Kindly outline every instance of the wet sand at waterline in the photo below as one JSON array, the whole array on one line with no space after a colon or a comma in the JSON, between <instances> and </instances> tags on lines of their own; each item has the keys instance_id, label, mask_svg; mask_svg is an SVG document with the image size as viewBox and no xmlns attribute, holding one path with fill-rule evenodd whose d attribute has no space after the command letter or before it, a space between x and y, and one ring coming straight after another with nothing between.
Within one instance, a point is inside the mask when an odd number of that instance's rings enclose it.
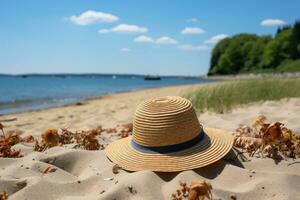
<instances>
[{"instance_id":1,"label":"wet sand at waterline","mask_svg":"<svg viewBox=\"0 0 300 200\"><path fill-rule=\"evenodd\" d=\"M112 172L113 164L107 159L103 150L93 151L74 149L67 146L50 148L43 152L34 152L30 146L21 143L14 146L21 151L25 157L17 158L0 158L0 191L6 191L11 199L137 199L171 199L171 195L179 185L179 181L185 181L189 184L193 179L206 179L213 185L213 199L230 199L230 195L240 199L300 199L300 159L289 159L276 163L270 158L250 158L249 162L232 161L232 154L228 154L225 158L209 166L199 169L176 173L157 173L149 171L131 172L120 170L117 175ZM195 85L179 86L145 90L111 95L83 102L83 105L72 105L36 111L0 116L0 121L4 121L5 131L16 130L22 136L30 135L38 136L48 128L67 128L73 131L91 129L100 126L107 128L130 122L136 106L141 101L151 97L170 95L183 95L201 86ZM239 107L228 113L220 114L209 112L199 114L199 119L204 126L226 129L230 134L241 124L251 124L259 114L264 114L271 121L279 121L283 123L289 128L295 131L300 131L300 99L294 99L256 103ZM110 133L102 133L100 143L107 144L119 138L118 134ZM50 166L58 169L54 172L45 174L40 172Z\"/></svg>"}]
</instances>

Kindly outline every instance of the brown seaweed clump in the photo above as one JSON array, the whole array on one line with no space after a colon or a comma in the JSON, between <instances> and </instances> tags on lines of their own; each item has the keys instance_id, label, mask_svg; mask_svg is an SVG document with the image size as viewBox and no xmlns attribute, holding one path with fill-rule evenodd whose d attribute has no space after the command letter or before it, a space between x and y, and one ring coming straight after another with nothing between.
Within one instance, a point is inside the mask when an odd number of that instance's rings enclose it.
<instances>
[{"instance_id":1,"label":"brown seaweed clump","mask_svg":"<svg viewBox=\"0 0 300 200\"><path fill-rule=\"evenodd\" d=\"M57 129L48 129L41 135L42 139L41 143L39 143L37 139L35 141L34 150L37 151L41 152L46 150L48 148L55 147L53 146L58 146L60 144L59 141L59 137L60 137Z\"/></svg>"},{"instance_id":2,"label":"brown seaweed clump","mask_svg":"<svg viewBox=\"0 0 300 200\"><path fill-rule=\"evenodd\" d=\"M179 188L177 188L176 192L173 193L171 197L172 197L172 200L181 200L185 199L192 200L203 200L207 198L208 200L212 200L212 195L211 191L212 189L212 185L208 182L204 180L193 180L190 186L187 186L186 182L180 182L180 184Z\"/></svg>"},{"instance_id":3,"label":"brown seaweed clump","mask_svg":"<svg viewBox=\"0 0 300 200\"><path fill-rule=\"evenodd\" d=\"M121 138L125 138L129 136L130 135L131 135L133 127L133 124L131 123L127 123L129 124L123 124L121 130L120 129L120 134Z\"/></svg>"},{"instance_id":4,"label":"brown seaweed clump","mask_svg":"<svg viewBox=\"0 0 300 200\"><path fill-rule=\"evenodd\" d=\"M58 146L59 144L59 137L58 130L56 129L50 129L46 130L42 135L42 139L44 144L45 143L49 148L51 147Z\"/></svg>"},{"instance_id":5,"label":"brown seaweed clump","mask_svg":"<svg viewBox=\"0 0 300 200\"><path fill-rule=\"evenodd\" d=\"M13 131L5 135L3 128L5 127L0 122L0 127L3 136L0 135L0 157L21 157L20 151L12 150L12 146L18 143L23 142L29 143L34 142L34 150L41 152L45 150L56 146L60 146L68 144L76 144L75 147L79 147L86 150L102 150L105 148L104 145L99 143L97 136L101 135L103 132L110 133L119 133L118 135L122 138L127 137L131 134L132 130L132 124L125 124L116 126L116 127L104 129L100 126L94 129L73 132L67 129L62 129L59 131L56 129L49 129L44 132L41 136L42 140L39 140L30 135L23 138L18 135L16 131Z\"/></svg>"},{"instance_id":6,"label":"brown seaweed clump","mask_svg":"<svg viewBox=\"0 0 300 200\"><path fill-rule=\"evenodd\" d=\"M273 158L283 157L281 156L292 158L300 157L300 135L285 127L283 123L277 122L272 123L268 123L265 116L258 116L254 123L250 126L241 126L237 129L235 133L234 144L235 147L245 150L252 156L258 152L263 157L265 156Z\"/></svg>"},{"instance_id":7,"label":"brown seaweed clump","mask_svg":"<svg viewBox=\"0 0 300 200\"><path fill-rule=\"evenodd\" d=\"M45 132L42 136L42 141L38 143L38 140L35 140L35 145L34 150L40 152L44 151L49 148L56 146L61 146L67 144L73 144L73 143L77 144L77 147L80 147L86 150L95 150L104 149L104 145L100 144L96 136L101 134L102 130L103 131L101 127L98 127L98 128L85 131L77 132L72 132L66 129L62 129L61 133L59 135L58 130L54 129L50 129Z\"/></svg>"},{"instance_id":8,"label":"brown seaweed clump","mask_svg":"<svg viewBox=\"0 0 300 200\"><path fill-rule=\"evenodd\" d=\"M112 133L116 134L121 138L125 138L132 134L132 130L133 126L132 123L126 123L128 124L123 124L117 125L117 126L113 128L109 128L103 129L103 131L109 134L113 134Z\"/></svg>"},{"instance_id":9,"label":"brown seaweed clump","mask_svg":"<svg viewBox=\"0 0 300 200\"><path fill-rule=\"evenodd\" d=\"M104 132L111 133L116 133L117 131L117 129L115 128L107 128L102 130L106 131Z\"/></svg>"},{"instance_id":10,"label":"brown seaweed clump","mask_svg":"<svg viewBox=\"0 0 300 200\"><path fill-rule=\"evenodd\" d=\"M22 142L26 142L29 143L34 142L34 137L31 135L27 135L29 136L24 136L26 137L22 138Z\"/></svg>"},{"instance_id":11,"label":"brown seaweed clump","mask_svg":"<svg viewBox=\"0 0 300 200\"><path fill-rule=\"evenodd\" d=\"M1 124L0 130L1 129L3 133L3 135L4 136L0 137L0 157L11 158L23 157L22 156L20 150L16 150L12 148L13 146L21 141L22 141L21 137L14 132L12 132L7 136L6 137L3 129L3 125Z\"/></svg>"},{"instance_id":12,"label":"brown seaweed clump","mask_svg":"<svg viewBox=\"0 0 300 200\"><path fill-rule=\"evenodd\" d=\"M75 142L74 137L74 133L73 133L67 129L62 129L61 128L62 132L59 137L59 143L64 144L70 144Z\"/></svg>"},{"instance_id":13,"label":"brown seaweed clump","mask_svg":"<svg viewBox=\"0 0 300 200\"><path fill-rule=\"evenodd\" d=\"M0 193L0 200L8 200L8 195L5 190L4 192Z\"/></svg>"},{"instance_id":14,"label":"brown seaweed clump","mask_svg":"<svg viewBox=\"0 0 300 200\"><path fill-rule=\"evenodd\" d=\"M98 132L94 130L90 130L92 131L84 131L79 134L77 134L75 135L75 139L77 143L80 147L82 147L87 150L97 150L101 149L102 150L104 149L104 145L100 144L98 140L96 137L98 134Z\"/></svg>"},{"instance_id":15,"label":"brown seaweed clump","mask_svg":"<svg viewBox=\"0 0 300 200\"><path fill-rule=\"evenodd\" d=\"M210 200L212 200L212 195L211 191L212 189L212 185L208 182L204 180L193 180L189 191L189 195L188 199L191 200L204 200L206 198Z\"/></svg>"},{"instance_id":16,"label":"brown seaweed clump","mask_svg":"<svg viewBox=\"0 0 300 200\"><path fill-rule=\"evenodd\" d=\"M15 158L22 157L20 150L18 150L12 149L12 146L10 145L9 144L5 139L0 139L0 159L1 157L10 158Z\"/></svg>"}]
</instances>

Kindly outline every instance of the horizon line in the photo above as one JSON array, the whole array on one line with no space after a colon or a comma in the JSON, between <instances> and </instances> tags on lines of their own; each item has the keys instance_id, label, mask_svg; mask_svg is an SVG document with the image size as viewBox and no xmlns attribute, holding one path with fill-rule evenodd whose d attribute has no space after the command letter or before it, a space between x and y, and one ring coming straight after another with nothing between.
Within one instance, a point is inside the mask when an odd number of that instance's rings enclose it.
<instances>
[{"instance_id":1,"label":"horizon line","mask_svg":"<svg viewBox=\"0 0 300 200\"><path fill-rule=\"evenodd\" d=\"M72 75L76 76L89 75L99 75L114 76L112 75L119 76L145 76L149 75L153 76L170 77L200 77L205 76L208 74L198 75L164 75L149 73L145 74L129 73L105 73L93 72L75 73L66 72L58 73L38 73L35 72L31 73L16 73L18 74L10 73L0 73L0 76L39 76L44 76L57 75L55 76L64 75Z\"/></svg>"}]
</instances>

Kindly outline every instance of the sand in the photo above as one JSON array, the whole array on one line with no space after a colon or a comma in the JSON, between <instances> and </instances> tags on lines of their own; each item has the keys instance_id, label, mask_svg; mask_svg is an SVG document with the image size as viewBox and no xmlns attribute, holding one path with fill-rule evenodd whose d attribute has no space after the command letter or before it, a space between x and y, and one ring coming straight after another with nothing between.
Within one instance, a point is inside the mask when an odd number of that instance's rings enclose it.
<instances>
[{"instance_id":1,"label":"sand","mask_svg":"<svg viewBox=\"0 0 300 200\"><path fill-rule=\"evenodd\" d=\"M189 184L193 179L206 179L213 185L213 199L230 199L231 194L240 199L300 199L300 159L289 159L276 163L270 158L252 158L247 162L235 159L233 151L221 160L209 166L199 169L175 173L158 173L149 171L131 172L120 170L118 174L113 174L112 169L113 164L107 159L103 150L95 151L89 151L64 147L55 147L42 152L34 152L29 144L17 144L14 148L23 150L24 158L0 158L0 192L5 191L10 195L9 199L105 199L109 200L138 199L171 199L171 195L179 185L179 181L185 181ZM84 102L83 105L73 105L37 111L0 116L0 121L16 118L16 120L3 122L6 131L17 129L22 136L29 135L39 135L48 128L68 128L72 130L81 130L94 128L100 126L107 127L113 127L117 125L130 122L136 105L141 101L151 97L169 95L183 95L187 92L195 89L200 86L194 85L192 86L180 86L145 90L133 92L116 94ZM206 126L226 129L230 133L241 124L251 124L258 114L264 114L272 121L281 121L288 127L296 131L300 131L300 99L286 99L276 102L271 101L242 106L229 113L219 114L208 112L199 115L199 120ZM115 134L103 134L102 143L107 144L118 138ZM58 169L54 172L46 174L41 172L49 166Z\"/></svg>"}]
</instances>

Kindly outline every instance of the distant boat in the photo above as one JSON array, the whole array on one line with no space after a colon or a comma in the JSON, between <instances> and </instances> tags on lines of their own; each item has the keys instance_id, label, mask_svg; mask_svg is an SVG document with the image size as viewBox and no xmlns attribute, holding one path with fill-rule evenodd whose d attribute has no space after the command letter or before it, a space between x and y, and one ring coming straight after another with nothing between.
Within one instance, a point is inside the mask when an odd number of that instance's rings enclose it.
<instances>
[{"instance_id":1,"label":"distant boat","mask_svg":"<svg viewBox=\"0 0 300 200\"><path fill-rule=\"evenodd\" d=\"M144 77L144 80L161 80L161 77L160 76L156 76L148 75Z\"/></svg>"},{"instance_id":2,"label":"distant boat","mask_svg":"<svg viewBox=\"0 0 300 200\"><path fill-rule=\"evenodd\" d=\"M56 74L58 75L53 75L53 77L62 78L67 78L67 75L61 74Z\"/></svg>"},{"instance_id":3,"label":"distant boat","mask_svg":"<svg viewBox=\"0 0 300 200\"><path fill-rule=\"evenodd\" d=\"M114 75L113 74L112 79L116 79L117 77L118 76Z\"/></svg>"}]
</instances>

